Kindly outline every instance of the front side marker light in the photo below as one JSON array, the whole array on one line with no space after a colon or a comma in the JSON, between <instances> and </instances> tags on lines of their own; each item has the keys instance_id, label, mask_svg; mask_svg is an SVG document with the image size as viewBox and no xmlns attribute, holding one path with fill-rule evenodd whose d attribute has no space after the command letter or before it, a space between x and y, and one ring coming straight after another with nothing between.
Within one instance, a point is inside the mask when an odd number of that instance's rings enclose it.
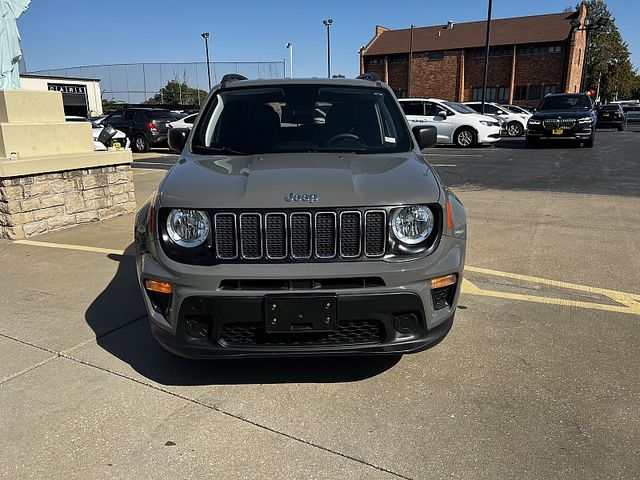
<instances>
[{"instance_id":1,"label":"front side marker light","mask_svg":"<svg viewBox=\"0 0 640 480\"><path fill-rule=\"evenodd\" d=\"M457 282L457 274L451 274L449 275L432 278L430 281L430 287L432 290L441 288L453 285Z\"/></svg>"},{"instance_id":2,"label":"front side marker light","mask_svg":"<svg viewBox=\"0 0 640 480\"><path fill-rule=\"evenodd\" d=\"M173 290L172 285L166 282L157 281L153 280L145 280L145 288L149 291L166 294L171 294Z\"/></svg>"}]
</instances>

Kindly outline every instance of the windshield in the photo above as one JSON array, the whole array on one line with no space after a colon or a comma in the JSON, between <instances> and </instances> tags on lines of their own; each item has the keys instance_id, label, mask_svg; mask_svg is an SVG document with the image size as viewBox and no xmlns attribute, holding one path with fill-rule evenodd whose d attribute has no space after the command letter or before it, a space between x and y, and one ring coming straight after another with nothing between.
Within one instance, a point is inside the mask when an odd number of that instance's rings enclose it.
<instances>
[{"instance_id":1,"label":"windshield","mask_svg":"<svg viewBox=\"0 0 640 480\"><path fill-rule=\"evenodd\" d=\"M548 96L543 100L538 108L539 111L575 110L587 110L592 108L592 102L584 95L576 96L563 95L561 96Z\"/></svg>"},{"instance_id":2,"label":"windshield","mask_svg":"<svg viewBox=\"0 0 640 480\"><path fill-rule=\"evenodd\" d=\"M445 105L453 110L458 113L467 114L477 114L478 112L467 106L456 102L444 102L444 106Z\"/></svg>"},{"instance_id":3,"label":"windshield","mask_svg":"<svg viewBox=\"0 0 640 480\"><path fill-rule=\"evenodd\" d=\"M394 99L387 91L376 88L312 85L284 85L276 87L264 87L233 89L219 92L206 108L193 140L193 150L197 153L249 154L283 152L334 152L338 151L364 153L400 152L411 150L411 141L404 119Z\"/></svg>"}]
</instances>

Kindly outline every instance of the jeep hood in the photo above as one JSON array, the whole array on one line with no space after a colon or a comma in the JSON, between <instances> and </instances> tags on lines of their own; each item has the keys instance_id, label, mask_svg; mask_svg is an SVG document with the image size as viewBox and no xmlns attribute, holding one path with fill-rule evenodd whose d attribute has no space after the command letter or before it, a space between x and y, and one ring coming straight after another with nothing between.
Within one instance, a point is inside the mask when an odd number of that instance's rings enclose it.
<instances>
[{"instance_id":1,"label":"jeep hood","mask_svg":"<svg viewBox=\"0 0 640 480\"><path fill-rule=\"evenodd\" d=\"M187 159L181 158L165 177L159 188L159 201L161 206L180 208L253 209L264 208L277 209L286 208L378 206L421 203L436 203L440 198L440 183L422 156L413 152L399 154L360 155L349 153L298 153L239 156L212 156L190 155ZM284 201L291 195L317 195L317 201Z\"/></svg>"}]
</instances>

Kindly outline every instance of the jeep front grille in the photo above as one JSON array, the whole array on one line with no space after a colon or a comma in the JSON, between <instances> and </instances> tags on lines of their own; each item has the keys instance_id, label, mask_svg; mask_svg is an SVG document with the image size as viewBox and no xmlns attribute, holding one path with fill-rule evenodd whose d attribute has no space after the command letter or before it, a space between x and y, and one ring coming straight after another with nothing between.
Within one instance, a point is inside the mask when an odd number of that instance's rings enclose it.
<instances>
[{"instance_id":1,"label":"jeep front grille","mask_svg":"<svg viewBox=\"0 0 640 480\"><path fill-rule=\"evenodd\" d=\"M565 119L547 119L543 121L543 127L546 129L570 129L575 126L576 120L571 118L567 118Z\"/></svg>"},{"instance_id":2,"label":"jeep front grille","mask_svg":"<svg viewBox=\"0 0 640 480\"><path fill-rule=\"evenodd\" d=\"M218 212L213 215L213 238L212 247L215 251L215 256L222 261L235 259L272 261L279 260L301 261L308 260L334 260L383 257L385 253L387 240L386 214L385 210L345 210L340 212L332 211L303 211L259 213L251 212L236 213L226 212Z\"/></svg>"}]
</instances>

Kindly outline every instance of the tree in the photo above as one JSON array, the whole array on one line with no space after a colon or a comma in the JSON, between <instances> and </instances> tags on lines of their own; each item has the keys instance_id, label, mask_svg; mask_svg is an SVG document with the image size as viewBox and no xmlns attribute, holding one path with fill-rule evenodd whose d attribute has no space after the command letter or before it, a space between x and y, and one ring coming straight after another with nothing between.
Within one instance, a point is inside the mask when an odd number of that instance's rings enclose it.
<instances>
[{"instance_id":1,"label":"tree","mask_svg":"<svg viewBox=\"0 0 640 480\"><path fill-rule=\"evenodd\" d=\"M638 75L631 62L628 44L624 41L606 4L605 0L585 0L585 4L587 8L587 18L591 25L595 25L596 20L603 17L610 20L603 28L596 28L589 31L586 57L587 61L585 66L586 84L587 88L600 86L600 96L602 100L609 100L630 98L637 88L638 82Z\"/></svg>"},{"instance_id":2,"label":"tree","mask_svg":"<svg viewBox=\"0 0 640 480\"><path fill-rule=\"evenodd\" d=\"M204 90L190 87L187 82L186 73L181 82L178 78L168 81L166 85L160 89L160 91L143 103L150 105L182 105L199 106L201 102L206 98L207 94Z\"/></svg>"}]
</instances>

